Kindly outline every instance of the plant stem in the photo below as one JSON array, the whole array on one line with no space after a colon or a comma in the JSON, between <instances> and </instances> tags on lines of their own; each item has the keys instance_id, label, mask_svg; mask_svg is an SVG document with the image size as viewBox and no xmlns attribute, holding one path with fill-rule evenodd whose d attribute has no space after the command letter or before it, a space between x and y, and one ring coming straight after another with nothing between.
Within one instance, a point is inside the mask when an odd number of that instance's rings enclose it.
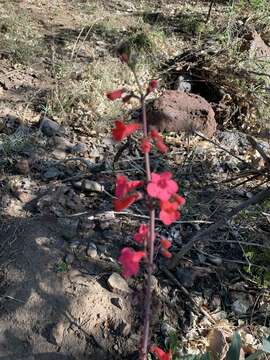
<instances>
[{"instance_id":1,"label":"plant stem","mask_svg":"<svg viewBox=\"0 0 270 360\"><path fill-rule=\"evenodd\" d=\"M155 229L155 211L152 207L150 210L150 229L149 240L147 246L148 261L147 264L147 277L145 298L144 321L143 331L142 338L142 345L141 349L140 360L147 360L148 348L149 339L150 319L152 298L152 294L151 283L153 268L154 251ZM141 101L143 116L143 129L144 135L146 138L148 134L147 123L146 109L145 102L145 97L141 94ZM147 182L151 181L151 175L150 160L149 153L145 153L145 165L147 178Z\"/></svg>"}]
</instances>

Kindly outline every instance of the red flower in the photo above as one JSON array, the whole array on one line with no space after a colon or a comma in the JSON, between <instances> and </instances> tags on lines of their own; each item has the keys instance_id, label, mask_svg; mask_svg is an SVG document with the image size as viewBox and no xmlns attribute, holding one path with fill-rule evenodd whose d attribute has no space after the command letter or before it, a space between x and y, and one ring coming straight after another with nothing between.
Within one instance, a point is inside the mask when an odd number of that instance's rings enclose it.
<instances>
[{"instance_id":1,"label":"red flower","mask_svg":"<svg viewBox=\"0 0 270 360\"><path fill-rule=\"evenodd\" d=\"M120 89L119 89L109 92L106 94L108 99L112 101L117 100L115 99L121 98L123 94L125 91L126 90L122 88Z\"/></svg>"},{"instance_id":2,"label":"red flower","mask_svg":"<svg viewBox=\"0 0 270 360\"><path fill-rule=\"evenodd\" d=\"M144 153L149 153L151 149L151 145L150 141L146 138L145 137L141 139L141 151Z\"/></svg>"},{"instance_id":3,"label":"red flower","mask_svg":"<svg viewBox=\"0 0 270 360\"><path fill-rule=\"evenodd\" d=\"M129 191L133 190L142 185L143 185L143 181L128 181L126 177L123 175L117 175L116 183L115 196L118 198L124 197Z\"/></svg>"},{"instance_id":4,"label":"red flower","mask_svg":"<svg viewBox=\"0 0 270 360\"><path fill-rule=\"evenodd\" d=\"M135 202L140 199L141 199L142 196L141 195L139 192L135 192L134 194L128 195L122 198L116 199L114 201L114 207L115 211L121 211L130 206Z\"/></svg>"},{"instance_id":5,"label":"red flower","mask_svg":"<svg viewBox=\"0 0 270 360\"><path fill-rule=\"evenodd\" d=\"M158 85L158 81L156 80L151 80L147 89L147 92L148 94L153 91L157 89Z\"/></svg>"},{"instance_id":6,"label":"red flower","mask_svg":"<svg viewBox=\"0 0 270 360\"><path fill-rule=\"evenodd\" d=\"M168 250L171 246L171 242L168 240L164 238L162 238L160 239L161 247L161 252L164 257L171 258L172 256L172 255Z\"/></svg>"},{"instance_id":7,"label":"red flower","mask_svg":"<svg viewBox=\"0 0 270 360\"><path fill-rule=\"evenodd\" d=\"M170 352L166 353L160 348L156 346L152 346L150 350L158 359L159 360L172 360L172 351L170 350L168 351Z\"/></svg>"},{"instance_id":8,"label":"red flower","mask_svg":"<svg viewBox=\"0 0 270 360\"><path fill-rule=\"evenodd\" d=\"M116 120L115 123L115 128L112 129L112 132L114 140L118 141L122 141L125 137L127 137L140 128L141 125L137 123L133 123L127 124L127 125L120 120Z\"/></svg>"},{"instance_id":9,"label":"red flower","mask_svg":"<svg viewBox=\"0 0 270 360\"><path fill-rule=\"evenodd\" d=\"M180 218L180 212L176 209L178 209L179 205L176 201L172 202L168 201L161 201L160 204L160 211L161 209L159 216L160 220L166 225L169 225Z\"/></svg>"},{"instance_id":10,"label":"red flower","mask_svg":"<svg viewBox=\"0 0 270 360\"><path fill-rule=\"evenodd\" d=\"M122 265L123 269L122 275L126 278L127 278L138 273L139 269L139 263L141 259L145 256L145 252L141 251L135 251L131 248L125 248L121 249L121 256L119 257L119 261Z\"/></svg>"},{"instance_id":11,"label":"red flower","mask_svg":"<svg viewBox=\"0 0 270 360\"><path fill-rule=\"evenodd\" d=\"M151 181L147 186L147 192L149 196L160 199L162 201L166 201L170 199L171 195L172 195L178 191L178 187L177 183L173 180L171 180L172 174L169 172L165 172L161 174L152 173L151 176Z\"/></svg>"},{"instance_id":12,"label":"red flower","mask_svg":"<svg viewBox=\"0 0 270 360\"><path fill-rule=\"evenodd\" d=\"M164 143L162 135L161 135L155 128L150 131L150 135L154 141L156 146L161 153L166 153L168 150L168 148Z\"/></svg>"},{"instance_id":13,"label":"red flower","mask_svg":"<svg viewBox=\"0 0 270 360\"><path fill-rule=\"evenodd\" d=\"M134 235L134 239L137 243L141 244L145 244L143 243L148 240L149 233L149 229L148 225L144 224L141 224L138 232Z\"/></svg>"}]
</instances>

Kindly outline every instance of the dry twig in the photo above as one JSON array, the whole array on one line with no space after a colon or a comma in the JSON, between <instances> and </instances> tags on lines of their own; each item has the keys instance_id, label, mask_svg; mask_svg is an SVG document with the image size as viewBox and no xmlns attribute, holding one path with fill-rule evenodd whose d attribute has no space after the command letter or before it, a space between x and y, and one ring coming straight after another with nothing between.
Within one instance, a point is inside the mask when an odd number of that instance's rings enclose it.
<instances>
[{"instance_id":1,"label":"dry twig","mask_svg":"<svg viewBox=\"0 0 270 360\"><path fill-rule=\"evenodd\" d=\"M182 248L174 257L170 264L168 264L170 269L174 269L178 265L180 260L191 250L195 242L209 239L211 235L215 231L221 226L225 224L232 218L243 210L247 208L252 205L260 203L270 197L270 187L266 188L268 189L263 190L258 193L234 208L230 212L217 222L212 225L206 229L199 232L189 240L187 244L185 244Z\"/></svg>"}]
</instances>

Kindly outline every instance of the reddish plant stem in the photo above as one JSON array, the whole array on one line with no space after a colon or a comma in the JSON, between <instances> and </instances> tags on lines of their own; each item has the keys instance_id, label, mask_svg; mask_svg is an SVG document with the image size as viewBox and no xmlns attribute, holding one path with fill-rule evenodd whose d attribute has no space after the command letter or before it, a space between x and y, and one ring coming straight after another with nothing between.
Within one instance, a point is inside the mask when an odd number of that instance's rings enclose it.
<instances>
[{"instance_id":1,"label":"reddish plant stem","mask_svg":"<svg viewBox=\"0 0 270 360\"><path fill-rule=\"evenodd\" d=\"M147 262L147 279L146 284L144 318L144 322L142 338L142 344L140 356L140 360L147 360L149 339L150 321L151 310L152 298L152 294L151 283L153 268L154 251L155 229L155 210L152 208L150 208L150 229L149 240L147 246L148 261ZM148 137L147 120L145 101L145 97L141 94L141 101L143 116L143 127L144 137ZM149 153L145 153L145 165L147 180L147 182L151 181L151 175L150 160Z\"/></svg>"}]
</instances>

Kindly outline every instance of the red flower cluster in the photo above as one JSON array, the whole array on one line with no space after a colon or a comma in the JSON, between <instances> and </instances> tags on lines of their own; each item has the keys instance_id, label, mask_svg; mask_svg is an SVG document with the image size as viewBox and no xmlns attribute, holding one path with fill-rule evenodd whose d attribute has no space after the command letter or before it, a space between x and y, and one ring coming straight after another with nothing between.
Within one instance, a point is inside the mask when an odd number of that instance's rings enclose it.
<instances>
[{"instance_id":1,"label":"red flower cluster","mask_svg":"<svg viewBox=\"0 0 270 360\"><path fill-rule=\"evenodd\" d=\"M143 182L141 181L131 181L129 182L126 177L122 175L117 175L115 194L117 198L117 199L114 200L114 205L115 211L121 211L126 208L132 205L135 201L139 200L142 196L139 192L130 193L130 192L143 184Z\"/></svg>"},{"instance_id":2,"label":"red flower cluster","mask_svg":"<svg viewBox=\"0 0 270 360\"><path fill-rule=\"evenodd\" d=\"M166 353L160 348L156 346L152 346L150 350L157 358L159 360L172 360L172 351L170 350L168 351L170 352Z\"/></svg>"},{"instance_id":3,"label":"red flower cluster","mask_svg":"<svg viewBox=\"0 0 270 360\"><path fill-rule=\"evenodd\" d=\"M122 265L123 269L122 275L126 278L137 274L139 270L139 263L144 256L145 256L145 252L141 251L136 251L131 248L124 247L121 252L121 256L119 257L119 261Z\"/></svg>"}]
</instances>

